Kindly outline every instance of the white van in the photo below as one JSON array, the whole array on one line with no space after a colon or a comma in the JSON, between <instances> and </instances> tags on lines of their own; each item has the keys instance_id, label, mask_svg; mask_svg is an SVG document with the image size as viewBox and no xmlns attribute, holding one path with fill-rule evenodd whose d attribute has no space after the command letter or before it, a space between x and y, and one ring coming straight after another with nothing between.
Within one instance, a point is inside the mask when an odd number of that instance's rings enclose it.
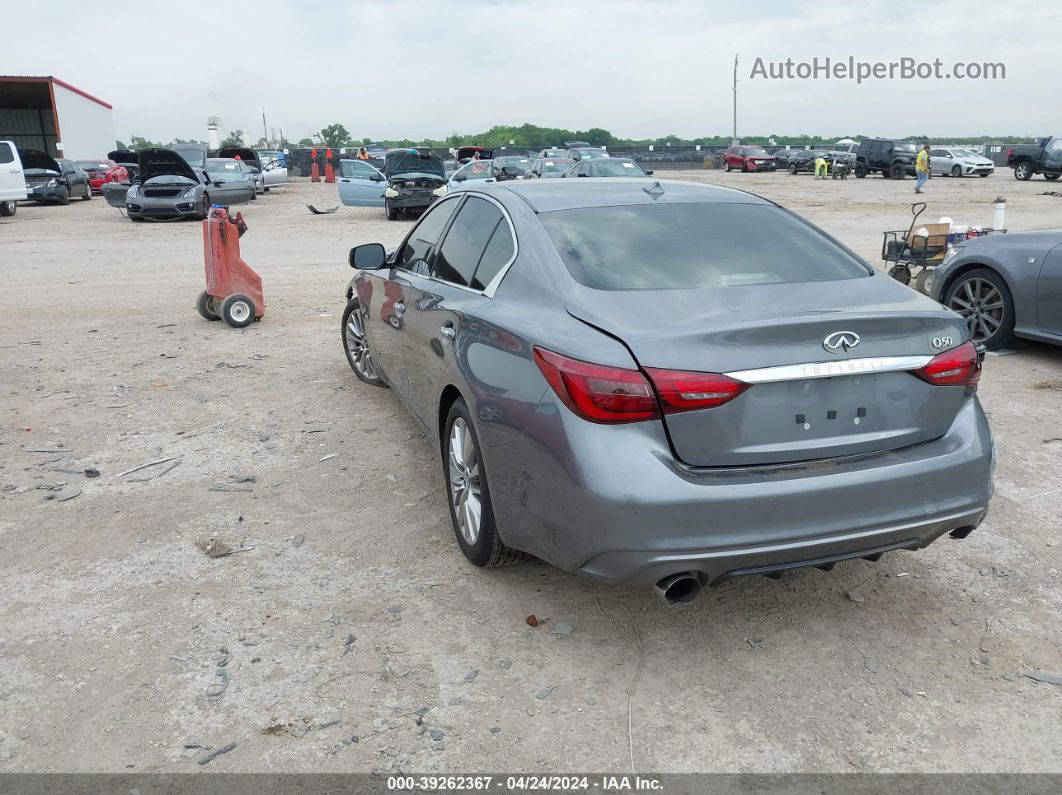
<instances>
[{"instance_id":1,"label":"white van","mask_svg":"<svg viewBox=\"0 0 1062 795\"><path fill-rule=\"evenodd\" d=\"M26 199L27 195L25 179L22 165L15 143L8 141L0 141L0 216L13 216L17 210L17 201Z\"/></svg>"}]
</instances>

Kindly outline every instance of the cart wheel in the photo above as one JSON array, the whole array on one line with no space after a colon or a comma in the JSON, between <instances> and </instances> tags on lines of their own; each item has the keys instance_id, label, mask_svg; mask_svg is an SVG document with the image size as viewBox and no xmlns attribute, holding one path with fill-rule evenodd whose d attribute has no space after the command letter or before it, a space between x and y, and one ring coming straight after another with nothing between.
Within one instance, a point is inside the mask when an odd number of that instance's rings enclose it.
<instances>
[{"instance_id":1,"label":"cart wheel","mask_svg":"<svg viewBox=\"0 0 1062 795\"><path fill-rule=\"evenodd\" d=\"M232 328L244 328L254 321L255 310L253 302L246 296L239 294L234 294L226 297L220 306L220 317Z\"/></svg>"},{"instance_id":2,"label":"cart wheel","mask_svg":"<svg viewBox=\"0 0 1062 795\"><path fill-rule=\"evenodd\" d=\"M909 267L906 265L895 265L889 270L888 275L905 285L909 285L911 280L911 273Z\"/></svg>"},{"instance_id":3,"label":"cart wheel","mask_svg":"<svg viewBox=\"0 0 1062 795\"><path fill-rule=\"evenodd\" d=\"M196 302L196 308L199 314L205 319L209 321L216 321L220 319L217 310L215 299L204 290L198 296Z\"/></svg>"},{"instance_id":4,"label":"cart wheel","mask_svg":"<svg viewBox=\"0 0 1062 795\"><path fill-rule=\"evenodd\" d=\"M933 284L934 272L932 268L923 268L915 279L914 288L925 295L930 296Z\"/></svg>"}]
</instances>

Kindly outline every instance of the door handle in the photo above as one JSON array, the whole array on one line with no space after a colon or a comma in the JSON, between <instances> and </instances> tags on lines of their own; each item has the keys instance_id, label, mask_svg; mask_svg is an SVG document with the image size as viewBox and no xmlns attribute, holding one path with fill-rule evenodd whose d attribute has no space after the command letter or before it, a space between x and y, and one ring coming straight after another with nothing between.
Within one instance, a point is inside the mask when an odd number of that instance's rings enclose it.
<instances>
[{"instance_id":1,"label":"door handle","mask_svg":"<svg viewBox=\"0 0 1062 795\"><path fill-rule=\"evenodd\" d=\"M453 341L456 336L456 331L452 323L445 323L440 328L440 332L445 340Z\"/></svg>"},{"instance_id":2,"label":"door handle","mask_svg":"<svg viewBox=\"0 0 1062 795\"><path fill-rule=\"evenodd\" d=\"M403 301L399 301L394 304L394 310L397 315L401 315L404 314L406 307Z\"/></svg>"}]
</instances>

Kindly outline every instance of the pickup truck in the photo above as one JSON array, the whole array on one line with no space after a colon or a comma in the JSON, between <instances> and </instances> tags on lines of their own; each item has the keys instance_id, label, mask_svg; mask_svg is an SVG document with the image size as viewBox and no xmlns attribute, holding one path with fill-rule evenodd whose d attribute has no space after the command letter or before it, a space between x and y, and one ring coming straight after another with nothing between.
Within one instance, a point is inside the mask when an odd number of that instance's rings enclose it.
<instances>
[{"instance_id":1,"label":"pickup truck","mask_svg":"<svg viewBox=\"0 0 1062 795\"><path fill-rule=\"evenodd\" d=\"M1029 180L1034 174L1042 173L1047 180L1057 180L1062 174L1062 138L1048 137L1035 144L1016 145L1008 148L1006 165L1013 168L1014 177L1018 180Z\"/></svg>"}]
</instances>

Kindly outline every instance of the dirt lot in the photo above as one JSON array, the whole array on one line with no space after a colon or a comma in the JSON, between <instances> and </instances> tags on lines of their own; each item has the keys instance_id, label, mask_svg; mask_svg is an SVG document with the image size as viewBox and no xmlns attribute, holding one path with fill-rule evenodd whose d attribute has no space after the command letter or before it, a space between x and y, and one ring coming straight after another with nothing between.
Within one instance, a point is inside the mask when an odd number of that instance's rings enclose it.
<instances>
[{"instance_id":1,"label":"dirt lot","mask_svg":"<svg viewBox=\"0 0 1062 795\"><path fill-rule=\"evenodd\" d=\"M387 223L381 210L341 208L335 215L310 216L303 204L336 205L334 186L298 182L248 205L244 256L264 277L269 312L243 333L200 320L192 305L203 281L199 224L132 224L99 199L66 207L23 206L0 224L0 373L0 771L629 771L632 758L639 771L1062 771L1062 688L1026 678L1034 671L1062 674L1059 608L1062 603L1062 349L1026 344L987 361L980 391L999 443L997 493L987 522L965 541L942 540L927 550L788 575L735 581L673 610L645 589L604 588L540 563L484 572L466 565L454 541L433 449L389 392L359 386L342 357L338 328L352 243L399 241L410 222ZM791 206L876 262L881 229L906 227L914 181L815 182L808 176L699 173L693 177L751 189ZM1060 225L1062 199L1037 194L1054 186L1040 179L1018 184L1005 172L987 179L933 179L926 218L989 224L992 198L1004 194L1013 230ZM211 535L244 552L211 559L195 542ZM165 457L178 461L126 475L118 473ZM237 746L200 768L197 763L231 742Z\"/></svg>"}]
</instances>

